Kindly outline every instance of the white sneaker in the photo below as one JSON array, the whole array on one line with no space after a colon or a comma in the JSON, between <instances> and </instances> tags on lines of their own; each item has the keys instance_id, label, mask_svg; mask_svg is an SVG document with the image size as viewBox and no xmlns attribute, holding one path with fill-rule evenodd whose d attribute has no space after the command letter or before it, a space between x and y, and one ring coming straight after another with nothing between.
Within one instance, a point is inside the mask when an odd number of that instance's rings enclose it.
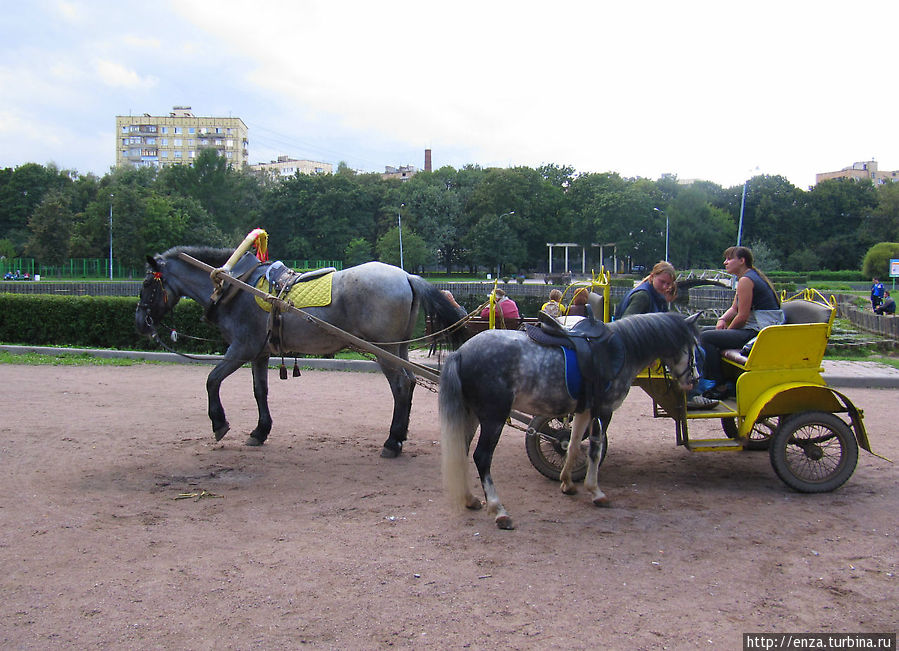
<instances>
[{"instance_id":1,"label":"white sneaker","mask_svg":"<svg viewBox=\"0 0 899 651\"><path fill-rule=\"evenodd\" d=\"M687 401L687 409L695 410L706 409L710 409L715 407L719 404L718 400L707 398L701 395L691 397Z\"/></svg>"}]
</instances>

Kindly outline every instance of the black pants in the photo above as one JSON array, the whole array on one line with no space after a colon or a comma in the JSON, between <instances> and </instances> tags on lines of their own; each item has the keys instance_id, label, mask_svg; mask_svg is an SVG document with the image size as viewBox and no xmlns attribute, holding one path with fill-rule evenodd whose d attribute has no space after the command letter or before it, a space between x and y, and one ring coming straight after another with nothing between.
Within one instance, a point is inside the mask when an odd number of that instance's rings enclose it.
<instances>
[{"instance_id":1,"label":"black pants","mask_svg":"<svg viewBox=\"0 0 899 651\"><path fill-rule=\"evenodd\" d=\"M703 372L703 377L713 381L718 385L723 384L724 380L722 371L720 354L722 350L737 348L741 348L758 333L754 330L742 329L707 329L701 333L700 340L705 352L705 360Z\"/></svg>"}]
</instances>

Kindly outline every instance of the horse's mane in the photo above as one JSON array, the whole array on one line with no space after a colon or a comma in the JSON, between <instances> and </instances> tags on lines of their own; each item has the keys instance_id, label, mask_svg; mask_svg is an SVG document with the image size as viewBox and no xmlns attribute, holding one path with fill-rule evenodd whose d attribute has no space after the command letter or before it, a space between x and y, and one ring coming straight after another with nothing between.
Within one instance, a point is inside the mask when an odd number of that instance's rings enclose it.
<instances>
[{"instance_id":1,"label":"horse's mane","mask_svg":"<svg viewBox=\"0 0 899 651\"><path fill-rule=\"evenodd\" d=\"M635 315L614 321L608 327L623 339L628 352L638 351L650 356L659 356L663 354L669 354L688 344L692 335L690 326L686 322L683 316L675 312L664 312Z\"/></svg>"},{"instance_id":2,"label":"horse's mane","mask_svg":"<svg viewBox=\"0 0 899 651\"><path fill-rule=\"evenodd\" d=\"M219 248L207 246L190 246L181 245L170 248L160 256L167 260L175 258L182 252L213 267L220 267L226 263L233 251L225 248Z\"/></svg>"}]
</instances>

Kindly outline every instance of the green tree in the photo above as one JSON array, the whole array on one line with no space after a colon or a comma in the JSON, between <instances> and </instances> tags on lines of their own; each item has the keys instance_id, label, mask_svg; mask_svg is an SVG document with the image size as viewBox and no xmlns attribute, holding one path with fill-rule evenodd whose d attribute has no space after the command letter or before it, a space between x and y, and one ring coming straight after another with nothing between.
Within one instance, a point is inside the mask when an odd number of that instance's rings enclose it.
<instances>
[{"instance_id":1,"label":"green tree","mask_svg":"<svg viewBox=\"0 0 899 651\"><path fill-rule=\"evenodd\" d=\"M346 267L353 266L367 262L372 260L372 248L370 243L363 238L355 238L348 244L345 255L343 259Z\"/></svg>"},{"instance_id":2,"label":"green tree","mask_svg":"<svg viewBox=\"0 0 899 651\"><path fill-rule=\"evenodd\" d=\"M883 184L877 187L877 204L872 213L872 217L869 223L867 235L874 241L899 241L899 183L894 182Z\"/></svg>"},{"instance_id":3,"label":"green tree","mask_svg":"<svg viewBox=\"0 0 899 651\"><path fill-rule=\"evenodd\" d=\"M407 270L416 271L421 267L431 262L430 252L424 239L403 224L402 233L403 255L403 268ZM376 246L379 260L385 263L400 266L399 241L399 228L394 227L382 235L378 240Z\"/></svg>"},{"instance_id":4,"label":"green tree","mask_svg":"<svg viewBox=\"0 0 899 651\"><path fill-rule=\"evenodd\" d=\"M498 275L502 275L504 266L512 267L511 271L516 272L527 261L527 254L524 244L509 221L499 215L490 215L480 219L469 234L470 246L474 259L478 264L483 265Z\"/></svg>"},{"instance_id":5,"label":"green tree","mask_svg":"<svg viewBox=\"0 0 899 651\"><path fill-rule=\"evenodd\" d=\"M819 257L823 269L859 269L865 252L876 240L872 239L868 225L877 203L877 196L872 182L847 179L835 179L817 184L807 195L808 227L803 234Z\"/></svg>"},{"instance_id":6,"label":"green tree","mask_svg":"<svg viewBox=\"0 0 899 651\"><path fill-rule=\"evenodd\" d=\"M720 268L723 250L735 243L736 227L729 214L722 209L710 204L707 189L701 186L688 186L681 190L677 197L668 208L670 223L670 259L677 268Z\"/></svg>"},{"instance_id":7,"label":"green tree","mask_svg":"<svg viewBox=\"0 0 899 651\"><path fill-rule=\"evenodd\" d=\"M72 216L66 196L60 190L53 190L46 194L43 200L32 214L28 224L31 235L26 250L29 255L34 257L39 263L57 266L61 266L68 257L69 241L72 224Z\"/></svg>"}]
</instances>

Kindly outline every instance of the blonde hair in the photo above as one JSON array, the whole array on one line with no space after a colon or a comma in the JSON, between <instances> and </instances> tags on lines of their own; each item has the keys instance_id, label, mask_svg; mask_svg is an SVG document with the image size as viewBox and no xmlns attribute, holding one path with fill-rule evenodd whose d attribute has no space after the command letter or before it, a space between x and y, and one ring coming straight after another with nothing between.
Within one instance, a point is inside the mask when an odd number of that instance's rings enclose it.
<instances>
[{"instance_id":1,"label":"blonde hair","mask_svg":"<svg viewBox=\"0 0 899 651\"><path fill-rule=\"evenodd\" d=\"M677 286L676 282L677 274L675 268L670 262L662 260L656 263L649 274L640 282L652 281L653 278L659 275L666 273L670 275L673 281L669 295L672 301L677 295Z\"/></svg>"},{"instance_id":2,"label":"blonde hair","mask_svg":"<svg viewBox=\"0 0 899 651\"><path fill-rule=\"evenodd\" d=\"M549 295L549 299L554 301L558 301L562 299L562 295L561 291L557 289L552 289Z\"/></svg>"}]
</instances>

